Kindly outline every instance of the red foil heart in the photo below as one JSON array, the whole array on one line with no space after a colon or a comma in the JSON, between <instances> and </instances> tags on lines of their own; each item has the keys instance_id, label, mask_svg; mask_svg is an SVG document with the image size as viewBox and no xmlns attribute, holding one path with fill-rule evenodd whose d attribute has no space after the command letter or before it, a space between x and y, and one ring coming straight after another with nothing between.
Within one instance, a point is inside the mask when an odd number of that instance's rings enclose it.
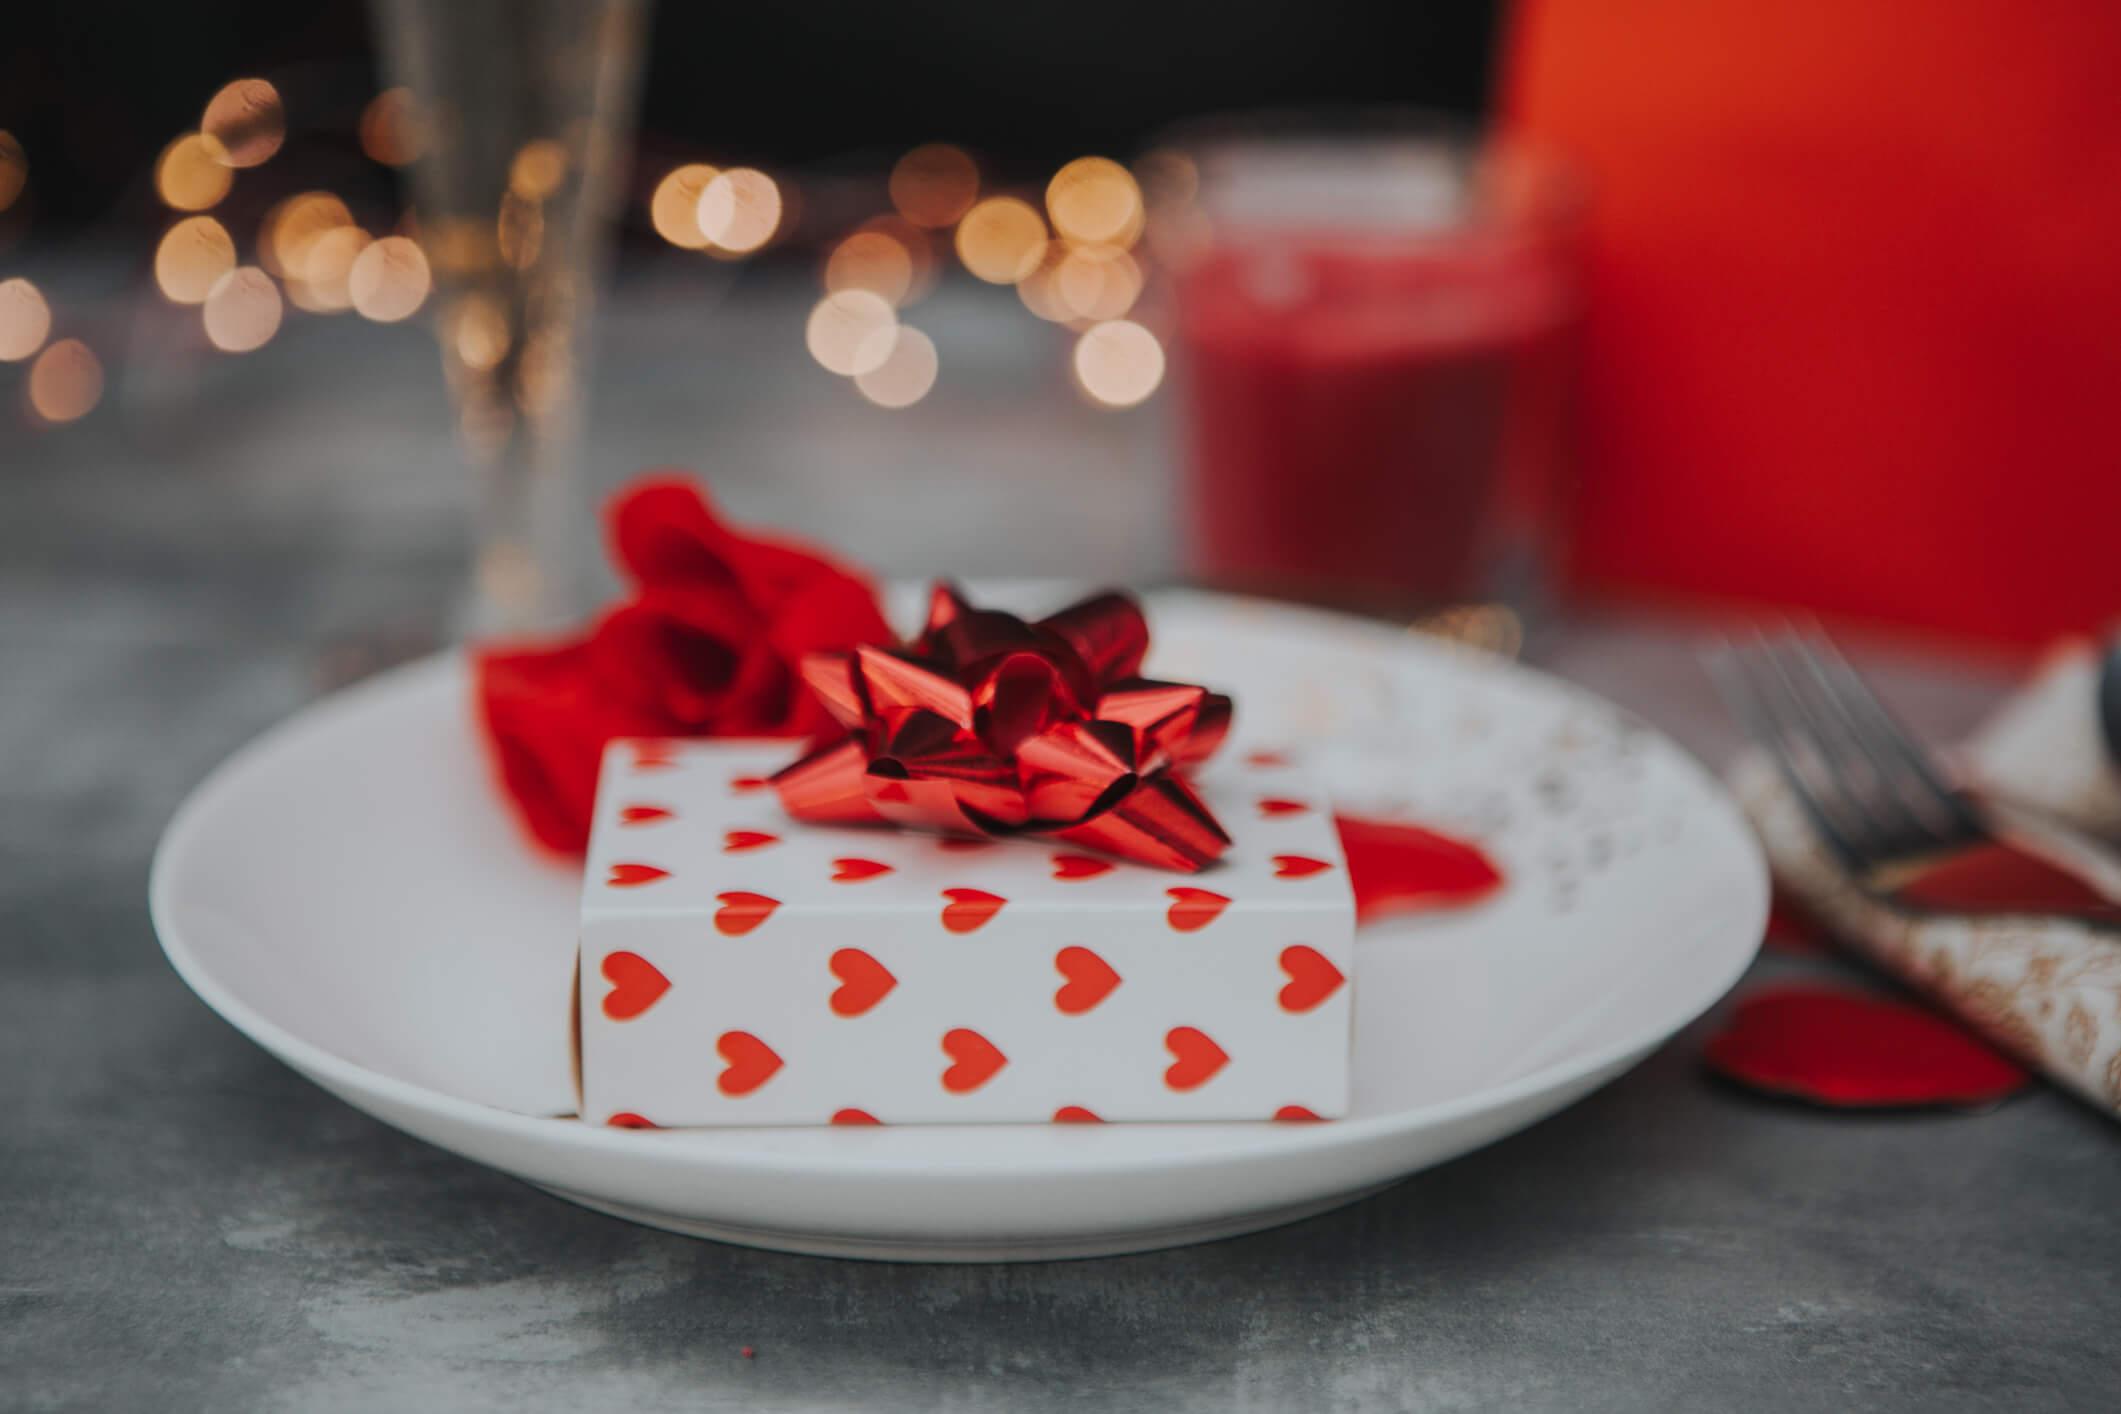
<instances>
[{"instance_id":1,"label":"red foil heart","mask_svg":"<svg viewBox=\"0 0 2121 1414\"><path fill-rule=\"evenodd\" d=\"M948 584L937 584L923 633L910 645L810 653L800 665L804 683L845 732L773 777L784 806L796 819L831 824L888 824L972 838L1039 833L1149 865L1191 873L1222 856L1229 837L1179 773L1211 756L1229 729L1231 700L1198 686L1153 681L1137 676L1149 643L1147 625L1136 602L1123 594L1103 593L1034 623L1003 612L973 608Z\"/></svg>"}]
</instances>

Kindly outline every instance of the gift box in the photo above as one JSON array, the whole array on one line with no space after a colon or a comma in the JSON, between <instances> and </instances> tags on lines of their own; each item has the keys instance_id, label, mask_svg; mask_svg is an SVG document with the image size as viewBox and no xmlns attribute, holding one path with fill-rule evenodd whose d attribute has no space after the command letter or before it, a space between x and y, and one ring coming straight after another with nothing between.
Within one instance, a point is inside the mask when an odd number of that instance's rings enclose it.
<instances>
[{"instance_id":1,"label":"gift box","mask_svg":"<svg viewBox=\"0 0 2121 1414\"><path fill-rule=\"evenodd\" d=\"M1345 1114L1349 1092L1353 904L1342 847L1322 787L1299 767L1266 753L1213 765L1192 782L1232 837L1224 857L1196 873L1174 873L1030 835L992 841L795 821L783 811L768 778L791 761L788 743L620 740L608 747L600 778L582 896L579 1054L583 1117L590 1122L643 1126L1313 1119Z\"/></svg>"}]
</instances>

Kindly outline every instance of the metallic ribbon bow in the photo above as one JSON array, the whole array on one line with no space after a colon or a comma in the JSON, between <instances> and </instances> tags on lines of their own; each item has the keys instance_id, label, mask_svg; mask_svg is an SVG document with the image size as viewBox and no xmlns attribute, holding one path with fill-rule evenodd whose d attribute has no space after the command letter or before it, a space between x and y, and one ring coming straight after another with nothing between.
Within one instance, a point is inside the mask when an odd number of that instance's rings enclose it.
<instances>
[{"instance_id":1,"label":"metallic ribbon bow","mask_svg":"<svg viewBox=\"0 0 2121 1414\"><path fill-rule=\"evenodd\" d=\"M1148 646L1148 626L1136 602L1121 593L1100 594L1032 624L1004 612L972 608L948 583L934 586L927 627L906 650L876 646L806 655L799 669L808 686L850 735L811 753L772 778L784 807L797 819L832 824L890 824L965 836L1042 833L1142 863L1190 873L1220 857L1230 840L1178 771L1210 757L1229 729L1232 701L1198 686L1151 681L1137 676Z\"/></svg>"}]
</instances>

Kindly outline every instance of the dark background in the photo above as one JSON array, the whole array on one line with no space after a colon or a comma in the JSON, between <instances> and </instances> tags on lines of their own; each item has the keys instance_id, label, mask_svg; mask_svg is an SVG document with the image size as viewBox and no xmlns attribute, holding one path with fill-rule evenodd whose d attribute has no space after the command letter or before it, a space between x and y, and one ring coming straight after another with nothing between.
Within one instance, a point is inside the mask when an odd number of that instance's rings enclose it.
<instances>
[{"instance_id":1,"label":"dark background","mask_svg":"<svg viewBox=\"0 0 2121 1414\"><path fill-rule=\"evenodd\" d=\"M1494 0L1382 3L1353 0L1073 0L1068 4L1002 5L961 0L811 0L797 4L722 5L665 0L654 13L644 90L643 149L780 165L888 158L916 142L946 138L974 148L1002 175L1042 170L1088 151L1127 156L1166 123L1208 111L1317 103L1404 103L1456 112L1478 112L1486 97L1497 7ZM204 102L226 80L255 74L275 81L289 106L290 143L327 162L335 144L354 160L353 119L379 86L367 13L360 0L192 0L158 5L89 0L13 7L0 31L0 127L15 133L29 154L36 240L153 203L148 173L163 144L196 124Z\"/></svg>"}]
</instances>

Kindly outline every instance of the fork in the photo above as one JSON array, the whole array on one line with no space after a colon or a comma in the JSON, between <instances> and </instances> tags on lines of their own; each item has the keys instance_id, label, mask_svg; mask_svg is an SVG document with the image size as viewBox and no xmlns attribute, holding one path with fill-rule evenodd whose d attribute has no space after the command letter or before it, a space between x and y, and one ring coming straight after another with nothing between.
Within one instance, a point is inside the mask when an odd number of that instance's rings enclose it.
<instances>
[{"instance_id":1,"label":"fork","mask_svg":"<svg viewBox=\"0 0 2121 1414\"><path fill-rule=\"evenodd\" d=\"M1704 655L1704 663L1740 725L1768 754L1821 839L1862 889L1882 900L1914 912L1991 913L2088 921L2121 934L2121 905L2089 901L2081 906L1932 906L1909 894L1910 883L1936 865L1985 851L2003 854L2029 885L2039 874L2061 874L2078 894L2088 885L2107 900L2121 899L2121 864L2103 846L2067 828L1977 796L1953 783L1944 768L1896 721L1823 632L1789 628L1775 635L1755 634L1750 644L1730 644Z\"/></svg>"}]
</instances>

